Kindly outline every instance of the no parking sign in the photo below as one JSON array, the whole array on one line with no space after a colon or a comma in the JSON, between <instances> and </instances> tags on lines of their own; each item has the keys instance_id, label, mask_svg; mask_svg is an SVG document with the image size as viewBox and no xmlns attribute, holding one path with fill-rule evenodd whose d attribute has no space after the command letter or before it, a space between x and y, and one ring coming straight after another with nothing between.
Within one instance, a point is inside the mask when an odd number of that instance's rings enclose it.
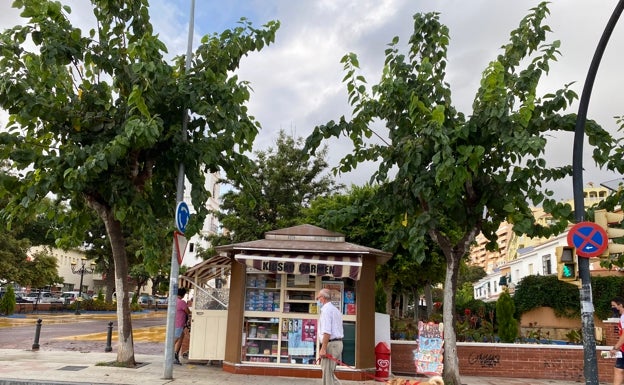
<instances>
[{"instance_id":1,"label":"no parking sign","mask_svg":"<svg viewBox=\"0 0 624 385\"><path fill-rule=\"evenodd\" d=\"M606 231L600 226L595 223L585 221L574 225L570 230L567 237L568 245L576 248L576 254L582 257L590 258L599 256L608 248L608 237Z\"/></svg>"}]
</instances>

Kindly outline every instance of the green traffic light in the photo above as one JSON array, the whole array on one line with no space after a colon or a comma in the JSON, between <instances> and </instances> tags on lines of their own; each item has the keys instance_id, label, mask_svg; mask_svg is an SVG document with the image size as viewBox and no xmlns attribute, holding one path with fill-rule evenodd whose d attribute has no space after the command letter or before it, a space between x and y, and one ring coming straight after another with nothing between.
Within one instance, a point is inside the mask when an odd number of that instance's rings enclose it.
<instances>
[{"instance_id":1,"label":"green traffic light","mask_svg":"<svg viewBox=\"0 0 624 385\"><path fill-rule=\"evenodd\" d=\"M562 278L575 278L575 265L573 264L563 264L562 269Z\"/></svg>"}]
</instances>

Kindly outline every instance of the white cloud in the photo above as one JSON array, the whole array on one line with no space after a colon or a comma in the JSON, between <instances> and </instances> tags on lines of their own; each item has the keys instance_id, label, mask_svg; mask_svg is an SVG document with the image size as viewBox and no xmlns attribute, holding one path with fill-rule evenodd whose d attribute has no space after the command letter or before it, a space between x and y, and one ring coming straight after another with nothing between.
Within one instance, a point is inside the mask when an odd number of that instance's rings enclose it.
<instances>
[{"instance_id":1,"label":"white cloud","mask_svg":"<svg viewBox=\"0 0 624 385\"><path fill-rule=\"evenodd\" d=\"M256 148L264 148L274 143L279 128L306 137L315 126L349 113L346 90L342 82L344 75L340 58L349 51L358 54L363 75L373 84L378 80L387 45L395 35L405 44L413 31L413 15L418 12L440 11L440 20L450 28L451 43L449 48L448 81L452 87L454 104L468 115L484 67L500 52L499 48L508 41L509 33L538 1L456 0L332 0L310 1L274 0L234 0L230 1L196 0L195 47L203 35L235 26L240 17L248 17L257 27L271 20L280 20L281 26L274 44L244 59L239 72L240 78L251 81L254 91L249 105L251 114L264 126L256 144ZM541 86L544 92L557 89L567 83L576 82L573 89L580 95L588 67L599 39L615 4L603 1L561 0L550 4L551 13L546 22L554 31L548 38L562 40L561 56ZM624 82L620 75L624 40L624 28L621 21L612 37L600 67L592 95L588 116L616 132L613 116L623 114L620 92ZM190 1L152 0L150 4L155 29L168 47L171 56L185 54ZM572 134L560 134L553 138L545 157L554 164L572 164ZM597 170L589 156L591 149L586 145L584 181L599 183L619 176L611 173ZM75 9L73 19L82 22L91 12L89 3L83 0L63 0ZM369 165L341 179L346 184L368 182L373 167ZM331 141L330 160L334 165L350 148L347 141ZM567 198L572 196L572 180L556 185L558 197ZM0 14L0 27L6 27L16 20L16 12L6 11ZM0 0L6 10L11 0ZM570 111L576 112L577 104Z\"/></svg>"}]
</instances>

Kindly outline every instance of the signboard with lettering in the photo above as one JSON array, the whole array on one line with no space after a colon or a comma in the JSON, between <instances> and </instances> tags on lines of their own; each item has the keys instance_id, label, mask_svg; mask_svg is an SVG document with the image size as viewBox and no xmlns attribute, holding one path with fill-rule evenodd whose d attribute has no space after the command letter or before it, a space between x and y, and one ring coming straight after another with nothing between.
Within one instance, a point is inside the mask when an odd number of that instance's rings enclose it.
<instances>
[{"instance_id":1,"label":"signboard with lettering","mask_svg":"<svg viewBox=\"0 0 624 385\"><path fill-rule=\"evenodd\" d=\"M443 323L435 323L431 322L425 323L420 321L418 325L418 348L415 352L415 363L417 373L431 375L441 375L443 371Z\"/></svg>"},{"instance_id":2,"label":"signboard with lettering","mask_svg":"<svg viewBox=\"0 0 624 385\"><path fill-rule=\"evenodd\" d=\"M319 276L325 276L337 278L350 278L354 280L358 280L360 275L361 265L361 257L352 256L330 256L322 258L307 257L301 256L286 256L282 257L270 256L254 255L236 254L235 259L240 262L244 263L248 266L260 271L268 273L293 274L297 274Z\"/></svg>"}]
</instances>

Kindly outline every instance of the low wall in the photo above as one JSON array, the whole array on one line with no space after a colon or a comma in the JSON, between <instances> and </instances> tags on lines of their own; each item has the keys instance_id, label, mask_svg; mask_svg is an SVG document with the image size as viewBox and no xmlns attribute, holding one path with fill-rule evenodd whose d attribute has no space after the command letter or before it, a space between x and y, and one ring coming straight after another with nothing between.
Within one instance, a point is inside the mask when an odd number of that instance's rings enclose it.
<instances>
[{"instance_id":1,"label":"low wall","mask_svg":"<svg viewBox=\"0 0 624 385\"><path fill-rule=\"evenodd\" d=\"M67 306L61 303L41 303L37 304L31 303L16 303L15 310L14 308L14 313L18 314L27 313L31 313L36 311L47 312L58 312L66 310Z\"/></svg>"},{"instance_id":2,"label":"low wall","mask_svg":"<svg viewBox=\"0 0 624 385\"><path fill-rule=\"evenodd\" d=\"M496 343L457 343L460 374L471 376L524 378L535 378L584 382L583 368L584 358L583 346L579 345L514 344ZM415 374L414 353L418 345L412 341L391 341L391 366L393 374ZM600 351L609 350L609 346L599 346L597 350L597 358L599 381L603 382L612 383L614 360L601 358Z\"/></svg>"}]
</instances>

